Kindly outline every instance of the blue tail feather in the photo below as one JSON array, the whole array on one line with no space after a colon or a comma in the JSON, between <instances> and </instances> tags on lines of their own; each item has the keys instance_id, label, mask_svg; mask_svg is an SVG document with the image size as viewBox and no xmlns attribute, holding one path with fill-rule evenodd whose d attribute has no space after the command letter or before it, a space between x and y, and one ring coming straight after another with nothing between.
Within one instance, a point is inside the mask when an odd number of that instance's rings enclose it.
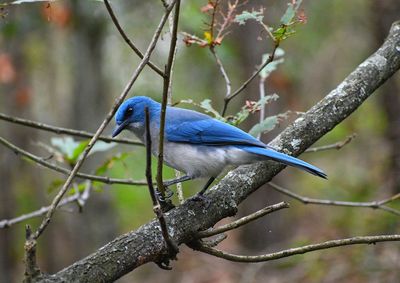
<instances>
[{"instance_id":1,"label":"blue tail feather","mask_svg":"<svg viewBox=\"0 0 400 283\"><path fill-rule=\"evenodd\" d=\"M245 151L259 155L265 156L272 160L291 166L304 170L314 175L318 176L322 178L327 179L327 175L320 169L306 162L299 159L279 152L268 148L257 147L251 146L236 146Z\"/></svg>"}]
</instances>

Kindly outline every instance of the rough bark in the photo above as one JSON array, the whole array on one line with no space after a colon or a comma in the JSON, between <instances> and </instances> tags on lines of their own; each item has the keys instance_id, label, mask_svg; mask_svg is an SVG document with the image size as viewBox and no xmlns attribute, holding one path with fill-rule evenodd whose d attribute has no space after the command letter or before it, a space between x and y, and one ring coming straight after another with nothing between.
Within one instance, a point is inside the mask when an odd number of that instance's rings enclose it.
<instances>
[{"instance_id":1,"label":"rough bark","mask_svg":"<svg viewBox=\"0 0 400 283\"><path fill-rule=\"evenodd\" d=\"M297 120L269 144L283 152L297 156L328 132L352 113L381 85L400 68L400 23L398 22L392 26L389 36L381 47L371 56L356 68L340 85L314 106L302 117ZM193 240L197 231L206 229L211 227L220 220L236 213L238 204L245 200L249 195L271 179L285 167L273 162L266 162L246 166L242 166L232 171L218 184L211 189L207 195L211 202L210 206L206 209L198 202L189 201L167 213L166 217L171 237L179 244L187 243ZM154 220L136 230L120 236L94 253L53 275L45 275L40 280L44 282L112 282L141 265L150 262L160 262L164 260L168 253L162 237L158 222Z\"/></svg>"}]
</instances>

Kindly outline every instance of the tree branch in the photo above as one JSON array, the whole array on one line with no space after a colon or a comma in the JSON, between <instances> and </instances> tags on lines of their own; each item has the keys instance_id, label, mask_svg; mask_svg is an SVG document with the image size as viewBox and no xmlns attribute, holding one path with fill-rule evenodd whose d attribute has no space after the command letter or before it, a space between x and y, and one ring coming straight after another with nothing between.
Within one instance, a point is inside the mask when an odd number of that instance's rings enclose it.
<instances>
[{"instance_id":1,"label":"tree branch","mask_svg":"<svg viewBox=\"0 0 400 283\"><path fill-rule=\"evenodd\" d=\"M323 151L334 149L338 150L340 149L351 142L357 135L354 132L352 135L348 136L345 140L337 142L333 144L322 146L309 148L306 150L305 151L306 153L310 152L314 152Z\"/></svg>"},{"instance_id":2,"label":"tree branch","mask_svg":"<svg viewBox=\"0 0 400 283\"><path fill-rule=\"evenodd\" d=\"M171 75L175 54L177 38L177 32L179 19L180 7L180 0L176 0L173 23L169 52L167 63L165 68L165 72L163 84L163 93L161 107L160 120L159 127L160 125L159 134L158 154L157 171L156 180L158 189L161 194L161 197L165 199L165 189L163 183L163 176L162 172L163 166L164 135L165 125L166 110L168 99L168 95L170 87L171 81Z\"/></svg>"},{"instance_id":3,"label":"tree branch","mask_svg":"<svg viewBox=\"0 0 400 283\"><path fill-rule=\"evenodd\" d=\"M124 40L138 56L139 58L143 59L144 55L143 54L134 44L128 37L123 29L120 24L108 0L104 0L105 5L108 12L115 26L120 34ZM152 70L153 70L162 77L164 77L164 72L158 67L153 63L150 61L146 62Z\"/></svg>"},{"instance_id":4,"label":"tree branch","mask_svg":"<svg viewBox=\"0 0 400 283\"><path fill-rule=\"evenodd\" d=\"M299 118L268 145L294 156L298 156L352 113L380 86L400 68L400 52L396 49L400 44L400 23L395 23L392 27L389 35L382 46L351 73L340 85L314 106L303 116ZM179 244L188 243L195 239L198 231L206 230L224 218L234 215L237 210L237 206L262 185L269 181L285 167L280 164L272 161L242 166L230 172L216 185L207 192L207 198L211 201L206 211L201 203L189 201L165 214L166 220L168 221L172 239ZM159 230L158 222L154 220L136 230L120 236L92 254L53 275L44 276L42 282L70 282L78 279L82 282L112 282L125 274L146 263L158 261L168 253Z\"/></svg>"},{"instance_id":5,"label":"tree branch","mask_svg":"<svg viewBox=\"0 0 400 283\"><path fill-rule=\"evenodd\" d=\"M226 232L227 231L235 229L248 223L266 215L281 209L285 208L289 208L289 204L285 202L284 202L279 203L274 205L268 206L249 215L227 224L214 229L203 231L201 231L196 235L200 238L204 238L209 237Z\"/></svg>"},{"instance_id":6,"label":"tree branch","mask_svg":"<svg viewBox=\"0 0 400 283\"><path fill-rule=\"evenodd\" d=\"M20 148L14 145L1 137L0 138L0 143L12 150L15 154L19 154L38 164L68 176L71 174L71 170L65 168L52 163L48 162L45 158L39 157ZM104 183L109 184L115 184L138 185L145 185L148 183L145 181L140 180L136 181L131 179L122 179L86 174L87 173L76 172L76 176L81 178Z\"/></svg>"},{"instance_id":7,"label":"tree branch","mask_svg":"<svg viewBox=\"0 0 400 283\"><path fill-rule=\"evenodd\" d=\"M91 140L89 142L82 154L80 155L76 164L67 179L62 188L58 193L52 202L50 210L47 213L39 227L32 236L33 239L37 239L43 232L46 228L50 222L50 220L53 215L56 208L64 195L67 191L72 182L72 181L88 155L93 146L99 137L114 115L117 109L127 95L134 83L149 60L150 56L153 51L155 47L164 25L175 3L174 1L166 10L155 32L151 41L143 58L134 72L125 88L119 97L115 100L114 104L111 109Z\"/></svg>"},{"instance_id":8,"label":"tree branch","mask_svg":"<svg viewBox=\"0 0 400 283\"><path fill-rule=\"evenodd\" d=\"M274 42L274 47L271 53L268 58L243 84L235 91L224 98L224 105L221 114L223 116L225 115L228 105L230 101L244 90L253 80L264 68L274 60L275 54L279 46L279 42Z\"/></svg>"},{"instance_id":9,"label":"tree branch","mask_svg":"<svg viewBox=\"0 0 400 283\"><path fill-rule=\"evenodd\" d=\"M26 126L46 131L53 132L57 134L66 134L86 138L92 138L94 135L94 133L78 130L54 126L43 123L25 119L15 117L7 115L3 113L0 113L0 120L8 121L9 122ZM129 139L123 138L113 138L105 136L99 136L98 140L101 140L105 142L113 142L133 145L137 145L144 146L141 142Z\"/></svg>"},{"instance_id":10,"label":"tree branch","mask_svg":"<svg viewBox=\"0 0 400 283\"><path fill-rule=\"evenodd\" d=\"M361 236L344 239L332 240L317 244L308 245L296 248L289 249L267 254L256 256L252 256L238 255L227 253L217 249L198 244L196 245L194 244L190 246L196 250L221 258L231 261L236 262L248 262L246 263L264 262L278 259L300 254L304 254L309 252L343 246L363 244L375 244L379 242L400 241L400 235L379 235L377 236Z\"/></svg>"},{"instance_id":11,"label":"tree branch","mask_svg":"<svg viewBox=\"0 0 400 283\"><path fill-rule=\"evenodd\" d=\"M25 214L19 216L11 219L8 219L0 220L0 229L5 228L7 228L13 225L27 220L36 217L46 214L49 210L51 206L47 206L39 209L35 211ZM60 208L74 202L77 202L80 207L80 210L87 200L90 189L91 184L89 184L87 188L81 195L79 192L71 196L64 198L59 204L57 208L59 209Z\"/></svg>"},{"instance_id":12,"label":"tree branch","mask_svg":"<svg viewBox=\"0 0 400 283\"><path fill-rule=\"evenodd\" d=\"M210 49L210 51L214 57L214 58L225 81L226 88L226 92L225 97L229 97L231 93L231 83L228 75L227 74L222 62L217 54L215 50L215 46L210 46L209 51Z\"/></svg>"},{"instance_id":13,"label":"tree branch","mask_svg":"<svg viewBox=\"0 0 400 283\"><path fill-rule=\"evenodd\" d=\"M380 201L362 202L338 201L333 200L319 199L304 197L291 191L286 189L271 182L267 183L275 190L283 194L299 201L305 204L312 204L325 205L336 206L359 207L363 207L383 210L399 216L400 216L400 211L384 205L385 204L400 198L400 193L395 195L391 197Z\"/></svg>"},{"instance_id":14,"label":"tree branch","mask_svg":"<svg viewBox=\"0 0 400 283\"><path fill-rule=\"evenodd\" d=\"M164 258L157 262L158 266L163 269L169 270L172 269L169 265L170 259L176 259L176 256L179 251L178 247L175 242L171 239L169 235L166 221L160 204L156 196L155 190L153 186L151 164L151 145L150 122L149 111L147 107L145 109L145 125L146 129L145 133L146 137L146 171L145 173L147 181L149 192L152 200L153 206L153 210L156 215L159 222L163 238L169 250L169 256Z\"/></svg>"}]
</instances>

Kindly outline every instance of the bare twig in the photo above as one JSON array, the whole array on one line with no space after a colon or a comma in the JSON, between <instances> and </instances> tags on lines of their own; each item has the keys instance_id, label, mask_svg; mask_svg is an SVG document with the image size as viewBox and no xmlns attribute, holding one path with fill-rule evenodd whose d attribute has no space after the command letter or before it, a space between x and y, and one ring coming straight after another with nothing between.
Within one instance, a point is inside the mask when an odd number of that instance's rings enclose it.
<instances>
[{"instance_id":1,"label":"bare twig","mask_svg":"<svg viewBox=\"0 0 400 283\"><path fill-rule=\"evenodd\" d=\"M169 249L170 253L170 257L164 259L163 261L158 263L159 266L164 269L172 269L169 265L169 258L176 259L176 255L179 250L177 244L173 242L169 235L167 225L164 216L163 212L156 196L155 190L153 186L151 164L151 143L150 124L149 111L147 107L145 109L145 124L146 132L145 130L146 140L146 171L145 173L149 190L153 205L153 210L157 217L159 221L163 237Z\"/></svg>"},{"instance_id":2,"label":"bare twig","mask_svg":"<svg viewBox=\"0 0 400 283\"><path fill-rule=\"evenodd\" d=\"M226 15L221 14L224 20L219 29L216 38L215 36L215 41L220 44L222 40L227 33L228 32L225 32L230 26L232 24L235 13L239 3L239 0L234 0L236 1L232 4L233 3L228 3L228 11Z\"/></svg>"},{"instance_id":3,"label":"bare twig","mask_svg":"<svg viewBox=\"0 0 400 283\"><path fill-rule=\"evenodd\" d=\"M138 56L142 59L143 59L144 55L143 54L134 44L128 37L125 32L122 28L108 0L104 0L105 5L108 12L115 26L120 34L124 40ZM164 77L164 72L158 67L153 63L149 60L147 63L151 69L152 69L158 74L162 77Z\"/></svg>"},{"instance_id":4,"label":"bare twig","mask_svg":"<svg viewBox=\"0 0 400 283\"><path fill-rule=\"evenodd\" d=\"M164 135L165 125L166 110L168 99L168 94L170 86L171 75L175 53L177 38L177 34L179 18L180 4L180 0L176 0L174 15L173 25L170 44L168 59L165 69L164 75L163 86L163 92L161 108L160 119L159 141L158 148L158 156L157 171L156 180L158 189L164 199L165 197L165 189L163 183L163 174L162 176L163 163Z\"/></svg>"},{"instance_id":5,"label":"bare twig","mask_svg":"<svg viewBox=\"0 0 400 283\"><path fill-rule=\"evenodd\" d=\"M260 102L265 96L265 85L266 77L261 77L259 82L259 86ZM264 121L265 117L265 104L262 104L261 107L259 117L259 122L261 123ZM262 133L258 134L257 138L260 139L261 135L261 134Z\"/></svg>"},{"instance_id":6,"label":"bare twig","mask_svg":"<svg viewBox=\"0 0 400 283\"><path fill-rule=\"evenodd\" d=\"M326 249L343 246L362 244L375 244L379 242L400 241L400 235L379 235L377 236L362 236L347 238L345 239L333 240L320 243L284 250L277 252L256 256L252 256L238 255L227 253L220 250L202 245L198 243L194 243L191 247L199 251L221 258L231 261L238 262L264 262L274 260L299 254L302 254L314 251Z\"/></svg>"},{"instance_id":7,"label":"bare twig","mask_svg":"<svg viewBox=\"0 0 400 283\"><path fill-rule=\"evenodd\" d=\"M336 206L359 207L365 207L375 209L380 209L391 213L396 215L400 215L400 211L384 205L385 204L400 198L400 193L395 195L391 197L380 201L362 202L338 201L333 200L317 199L312 198L304 197L284 188L273 183L269 182L268 184L275 190L281 193L299 201L305 204L310 204L327 205Z\"/></svg>"},{"instance_id":8,"label":"bare twig","mask_svg":"<svg viewBox=\"0 0 400 283\"><path fill-rule=\"evenodd\" d=\"M1 137L0 138L0 143L12 150L15 154L19 154L45 167L61 173L65 175L71 175L71 170L65 168L52 163L45 160L45 158L39 157L20 148L14 145ZM76 176L81 178L104 183L109 184L115 184L138 185L147 185L146 181L142 181L140 180L136 181L131 179L124 179L112 178L104 176L91 175L86 173L76 172Z\"/></svg>"},{"instance_id":9,"label":"bare twig","mask_svg":"<svg viewBox=\"0 0 400 283\"><path fill-rule=\"evenodd\" d=\"M6 121L42 130L56 133L57 134L66 134L86 138L92 138L94 135L94 133L78 130L54 126L43 123L30 120L26 119L19 118L7 115L3 113L0 113L0 119ZM97 139L107 142L113 142L127 144L144 146L141 142L130 139L122 138L113 138L105 136L101 136Z\"/></svg>"},{"instance_id":10,"label":"bare twig","mask_svg":"<svg viewBox=\"0 0 400 283\"><path fill-rule=\"evenodd\" d=\"M252 80L269 64L274 60L275 55L276 51L279 46L279 42L275 42L274 47L271 53L268 58L247 80L235 91L228 96L224 98L224 105L221 114L223 116L225 115L229 102L247 87Z\"/></svg>"},{"instance_id":11,"label":"bare twig","mask_svg":"<svg viewBox=\"0 0 400 283\"><path fill-rule=\"evenodd\" d=\"M354 132L353 134L347 137L346 138L345 140L337 142L333 144L322 146L309 148L304 152L315 152L328 150L332 149L336 149L338 150L340 149L351 142L357 135Z\"/></svg>"},{"instance_id":12,"label":"bare twig","mask_svg":"<svg viewBox=\"0 0 400 283\"><path fill-rule=\"evenodd\" d=\"M150 56L153 51L155 47L164 25L167 19L169 14L173 8L175 0L166 10L157 28L149 45L143 58L134 72L131 77L125 88L121 94L115 101L113 106L100 126L93 137L88 144L83 152L79 157L77 162L63 186L54 199L49 210L43 220L39 227L33 235L33 238L36 239L41 235L48 225L53 215L55 210L59 203L71 184L73 179L76 175L93 146L98 139L100 135L114 115L117 109L127 95L131 88L134 83L149 60Z\"/></svg>"},{"instance_id":13,"label":"bare twig","mask_svg":"<svg viewBox=\"0 0 400 283\"><path fill-rule=\"evenodd\" d=\"M210 51L214 57L215 60L223 77L225 81L226 87L226 93L225 97L229 97L229 96L231 93L231 84L230 80L222 63L215 50L214 46L210 46Z\"/></svg>"},{"instance_id":14,"label":"bare twig","mask_svg":"<svg viewBox=\"0 0 400 283\"><path fill-rule=\"evenodd\" d=\"M271 213L284 208L289 208L289 204L285 202L282 202L277 204L269 206L257 211L256 212L225 225L223 225L217 228L211 230L201 231L198 233L197 237L200 238L204 238L209 237L226 232L227 231L232 230L244 225L261 217L262 217L267 214Z\"/></svg>"},{"instance_id":15,"label":"bare twig","mask_svg":"<svg viewBox=\"0 0 400 283\"><path fill-rule=\"evenodd\" d=\"M45 206L35 211L25 214L19 216L11 219L8 219L0 220L0 229L5 228L7 228L13 225L27 220L33 218L38 217L45 214L49 211L50 207L51 206ZM67 205L74 202L77 202L81 210L81 208L86 202L89 196L90 190L90 184L81 195L78 191L78 193L71 196L67 197L60 202L57 208L59 209L59 208Z\"/></svg>"}]
</instances>

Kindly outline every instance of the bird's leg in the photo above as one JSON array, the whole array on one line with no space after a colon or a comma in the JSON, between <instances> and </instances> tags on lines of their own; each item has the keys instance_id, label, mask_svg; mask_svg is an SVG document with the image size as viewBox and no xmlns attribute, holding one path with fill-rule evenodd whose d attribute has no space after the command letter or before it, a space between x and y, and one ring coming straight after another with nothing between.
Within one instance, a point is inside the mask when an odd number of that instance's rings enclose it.
<instances>
[{"instance_id":1,"label":"bird's leg","mask_svg":"<svg viewBox=\"0 0 400 283\"><path fill-rule=\"evenodd\" d=\"M193 179L190 176L186 175L184 176L183 176L179 178L164 182L164 186L166 187L179 183Z\"/></svg>"},{"instance_id":2,"label":"bird's leg","mask_svg":"<svg viewBox=\"0 0 400 283\"><path fill-rule=\"evenodd\" d=\"M215 177L211 177L207 182L201 191L196 194L192 199L192 200L197 201L204 201L206 203L206 207L208 207L210 203L209 198L208 200L206 196L204 196L204 194L209 187L213 182L215 179Z\"/></svg>"},{"instance_id":3,"label":"bird's leg","mask_svg":"<svg viewBox=\"0 0 400 283\"><path fill-rule=\"evenodd\" d=\"M207 182L203 188L199 193L198 191L198 195L203 196L203 195L205 192L213 182L215 179L215 177L211 177Z\"/></svg>"},{"instance_id":4,"label":"bird's leg","mask_svg":"<svg viewBox=\"0 0 400 283\"><path fill-rule=\"evenodd\" d=\"M186 181L191 180L192 178L186 175L179 178L164 182L163 184L166 189L165 192L165 196L163 197L157 187L156 192L159 201L161 202L165 202L165 199L169 199L172 197L173 193L174 192L169 189L169 186Z\"/></svg>"}]
</instances>

